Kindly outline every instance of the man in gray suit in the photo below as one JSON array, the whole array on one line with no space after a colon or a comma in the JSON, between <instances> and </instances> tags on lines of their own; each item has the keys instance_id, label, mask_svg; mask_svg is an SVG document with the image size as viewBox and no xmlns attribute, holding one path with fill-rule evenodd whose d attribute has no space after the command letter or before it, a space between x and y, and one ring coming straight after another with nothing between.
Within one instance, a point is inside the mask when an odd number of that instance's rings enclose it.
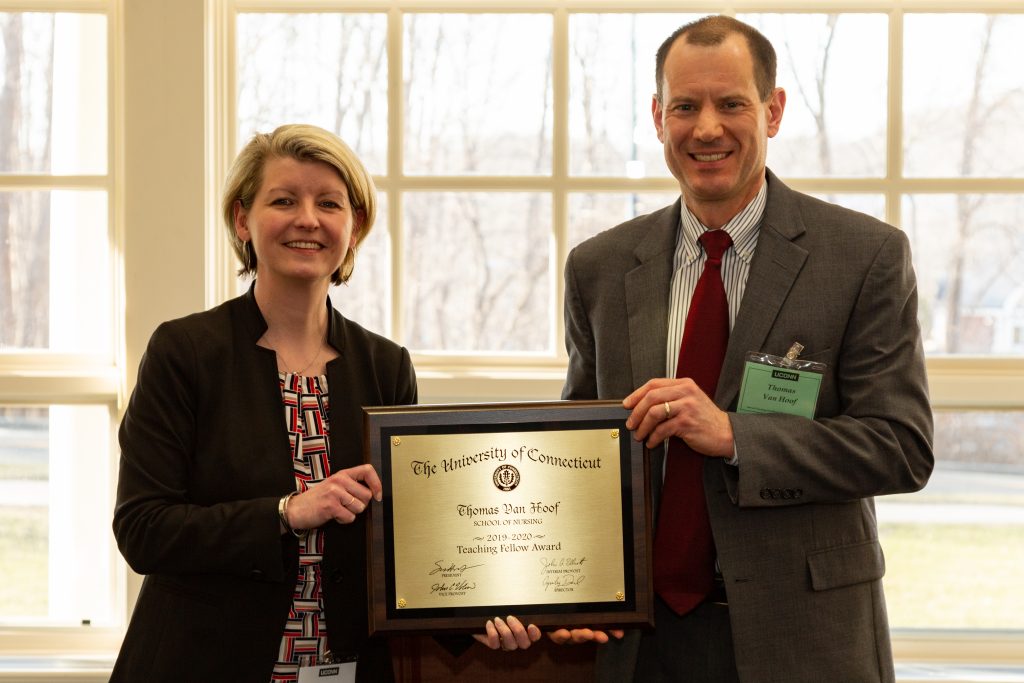
<instances>
[{"instance_id":1,"label":"man in gray suit","mask_svg":"<svg viewBox=\"0 0 1024 683\"><path fill-rule=\"evenodd\" d=\"M695 605L676 610L657 597L655 630L630 632L599 647L598 678L605 681L822 682L893 681L893 664L882 584L884 561L878 539L873 496L923 488L933 467L932 424L917 315L917 291L908 242L903 232L873 219L790 190L766 168L767 140L779 131L786 93L775 85L775 55L770 43L753 28L727 17L709 17L679 29L659 50L653 118L668 166L681 185L681 202L617 226L577 246L565 267L565 323L569 364L564 399L621 399L632 412L627 426L650 447L656 534L677 499L661 496L666 460L665 439L680 438L696 454L710 528L714 584L700 589ZM731 243L719 261L730 321L721 369L711 398L688 376L674 376L694 286L708 259L699 235L720 229L729 234ZM735 412L746 353L754 351L783 356L795 341L806 347L802 358L825 364L814 417ZM557 641L608 638L602 632L560 630L551 635ZM662 537L655 542L655 568L665 547L687 554L685 542ZM703 322L696 320L687 344L706 344Z\"/></svg>"}]
</instances>

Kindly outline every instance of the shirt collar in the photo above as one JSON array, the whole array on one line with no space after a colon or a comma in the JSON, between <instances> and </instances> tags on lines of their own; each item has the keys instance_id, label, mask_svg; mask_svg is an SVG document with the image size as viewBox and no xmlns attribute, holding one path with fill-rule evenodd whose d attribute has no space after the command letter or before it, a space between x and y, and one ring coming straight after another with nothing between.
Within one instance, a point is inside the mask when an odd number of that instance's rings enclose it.
<instances>
[{"instance_id":1,"label":"shirt collar","mask_svg":"<svg viewBox=\"0 0 1024 683\"><path fill-rule=\"evenodd\" d=\"M735 252L749 266L757 239L758 228L764 215L767 191L767 182L763 182L755 197L735 216L722 227L732 238ZM680 213L680 224L677 236L677 262L679 256L683 256L683 263L692 263L701 254L698 239L707 229L682 201L682 209Z\"/></svg>"}]
</instances>

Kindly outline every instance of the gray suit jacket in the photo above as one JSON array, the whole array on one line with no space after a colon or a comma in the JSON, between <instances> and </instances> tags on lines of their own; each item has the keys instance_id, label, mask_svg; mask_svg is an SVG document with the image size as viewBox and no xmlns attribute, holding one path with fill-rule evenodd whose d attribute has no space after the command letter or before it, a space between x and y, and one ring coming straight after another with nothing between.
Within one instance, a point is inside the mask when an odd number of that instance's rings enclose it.
<instances>
[{"instance_id":1,"label":"gray suit jacket","mask_svg":"<svg viewBox=\"0 0 1024 683\"><path fill-rule=\"evenodd\" d=\"M730 414L739 461L738 468L712 457L705 462L704 487L720 566L726 582L738 672L742 681L893 681L894 673L882 584L884 558L878 541L873 496L921 489L932 471L932 424L917 313L917 290L907 238L901 231L871 218L790 190L769 171L767 204L741 307L732 331L714 402L723 410L735 410L745 353L758 350L782 356L795 340L806 346L801 358L827 363L814 421L787 415ZM680 203L630 221L583 242L571 252L566 265L565 323L569 366L563 399L620 399L651 378L664 377L669 291ZM598 680L631 681L639 633L599 649ZM664 454L660 448L652 453L653 499L657 511Z\"/></svg>"}]
</instances>

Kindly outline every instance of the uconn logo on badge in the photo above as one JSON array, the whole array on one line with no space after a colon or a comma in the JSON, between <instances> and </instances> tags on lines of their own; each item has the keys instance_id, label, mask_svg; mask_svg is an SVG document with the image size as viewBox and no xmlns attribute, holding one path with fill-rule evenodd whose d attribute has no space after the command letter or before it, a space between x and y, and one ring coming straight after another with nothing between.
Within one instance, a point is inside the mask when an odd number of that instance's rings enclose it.
<instances>
[{"instance_id":1,"label":"uconn logo on badge","mask_svg":"<svg viewBox=\"0 0 1024 683\"><path fill-rule=\"evenodd\" d=\"M492 479L495 486L503 491L510 491L516 488L520 482L520 475L516 467L508 464L505 464L498 467L495 471Z\"/></svg>"}]
</instances>

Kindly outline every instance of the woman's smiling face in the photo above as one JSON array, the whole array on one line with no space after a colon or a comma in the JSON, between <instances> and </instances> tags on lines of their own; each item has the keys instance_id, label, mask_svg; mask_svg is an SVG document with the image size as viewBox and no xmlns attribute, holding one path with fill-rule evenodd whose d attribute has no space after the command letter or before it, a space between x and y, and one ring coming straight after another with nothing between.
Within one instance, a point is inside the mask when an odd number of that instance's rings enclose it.
<instances>
[{"instance_id":1,"label":"woman's smiling face","mask_svg":"<svg viewBox=\"0 0 1024 683\"><path fill-rule=\"evenodd\" d=\"M251 242L257 258L257 277L264 283L278 279L287 280L330 281L333 274L338 270L360 227L361 219L351 206L347 187L335 169L324 162L300 160L289 157L270 157L264 165L261 185L248 209L235 202L235 230L241 240Z\"/></svg>"}]
</instances>

